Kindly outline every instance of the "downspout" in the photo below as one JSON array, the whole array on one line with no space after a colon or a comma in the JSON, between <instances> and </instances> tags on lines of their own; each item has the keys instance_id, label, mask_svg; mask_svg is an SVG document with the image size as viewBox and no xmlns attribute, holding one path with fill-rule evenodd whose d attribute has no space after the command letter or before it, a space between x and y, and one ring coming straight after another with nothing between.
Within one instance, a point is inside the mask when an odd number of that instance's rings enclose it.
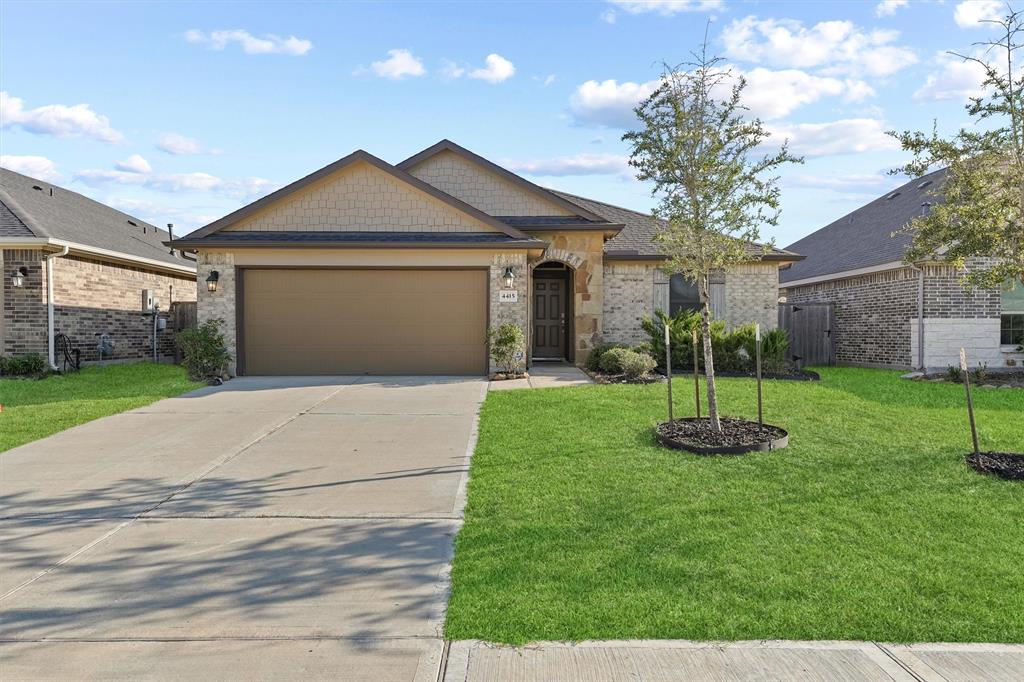
<instances>
[{"instance_id":1,"label":"downspout","mask_svg":"<svg viewBox=\"0 0 1024 682\"><path fill-rule=\"evenodd\" d=\"M58 368L55 356L55 346L54 342L55 328L55 320L53 286L54 271L53 266L53 259L66 256L70 248L66 244L60 252L49 254L45 256L46 264L47 294L47 317L48 339L48 358L50 366L55 372Z\"/></svg>"},{"instance_id":2,"label":"downspout","mask_svg":"<svg viewBox=\"0 0 1024 682\"><path fill-rule=\"evenodd\" d=\"M918 313L918 327L917 331L918 337L918 359L917 368L922 371L925 371L924 330L924 282L925 276L924 269L911 263L910 268L914 271L918 273L918 299L917 303Z\"/></svg>"}]
</instances>

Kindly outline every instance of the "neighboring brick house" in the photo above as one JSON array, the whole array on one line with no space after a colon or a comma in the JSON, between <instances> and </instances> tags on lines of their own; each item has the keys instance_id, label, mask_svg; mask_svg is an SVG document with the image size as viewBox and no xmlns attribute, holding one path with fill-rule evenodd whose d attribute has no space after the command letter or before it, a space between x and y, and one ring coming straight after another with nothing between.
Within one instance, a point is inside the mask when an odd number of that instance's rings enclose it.
<instances>
[{"instance_id":1,"label":"neighboring brick house","mask_svg":"<svg viewBox=\"0 0 1024 682\"><path fill-rule=\"evenodd\" d=\"M1024 341L1024 287L972 290L962 285L962 272L944 263L908 264L902 261L912 238L903 228L937 200L936 190L941 188L946 172L941 170L909 182L787 247L807 257L780 271L781 292L788 303L834 303L835 310L834 342L836 361L842 364L904 368L913 367L942 368L958 364L959 348L965 347L972 363L1000 367L1023 358L1016 348ZM967 268L984 264L984 258L966 263Z\"/></svg>"},{"instance_id":2,"label":"neighboring brick house","mask_svg":"<svg viewBox=\"0 0 1024 682\"><path fill-rule=\"evenodd\" d=\"M153 358L153 317L142 312L142 292L149 289L160 302L160 311L167 311L172 301L196 301L195 260L165 246L169 233L69 190L5 169L0 169L0 271L3 277L0 296L0 354L15 355L37 353L55 360L52 336L64 333L85 362L97 360L100 334L107 334L113 343L113 353L104 358L123 361ZM168 361L173 355L173 332L169 327L157 333L157 358Z\"/></svg>"},{"instance_id":3,"label":"neighboring brick house","mask_svg":"<svg viewBox=\"0 0 1024 682\"><path fill-rule=\"evenodd\" d=\"M693 305L692 288L678 278L672 281L658 268L665 261L652 240L660 224L648 215L540 187L445 139L395 166L360 150L171 244L197 253L200 283L198 313L199 320L221 319L239 374L483 374L489 368L484 340L486 328L510 321L522 327L528 340L525 361L560 360L581 363L601 340L636 342L644 340L639 321L657 310ZM715 312L732 325L760 320L769 329L777 324L778 266L800 258L793 253L751 247L751 263L714 280Z\"/></svg>"}]
</instances>

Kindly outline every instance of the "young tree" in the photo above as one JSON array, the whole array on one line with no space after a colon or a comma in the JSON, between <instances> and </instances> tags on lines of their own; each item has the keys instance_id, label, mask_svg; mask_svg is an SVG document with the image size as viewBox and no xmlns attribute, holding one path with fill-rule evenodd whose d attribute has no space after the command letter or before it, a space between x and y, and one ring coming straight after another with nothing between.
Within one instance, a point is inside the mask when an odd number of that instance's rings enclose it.
<instances>
[{"instance_id":1,"label":"young tree","mask_svg":"<svg viewBox=\"0 0 1024 682\"><path fill-rule=\"evenodd\" d=\"M706 38L700 52L693 55L693 62L671 67L665 64L659 87L634 111L643 127L622 137L633 145L629 164L638 170L637 178L654 182L652 194L660 201L652 213L667 223L655 238L669 258L663 268L668 274L680 274L696 284L699 295L709 417L714 430L721 431L715 384L709 288L710 275L756 259L769 247L759 247L760 226L778 224L780 190L772 171L786 162L803 162L789 153L785 142L775 154L760 155L757 150L769 136L758 118L748 118L740 100L746 81L720 66L722 59L708 56Z\"/></svg>"},{"instance_id":2,"label":"young tree","mask_svg":"<svg viewBox=\"0 0 1024 682\"><path fill-rule=\"evenodd\" d=\"M966 62L978 64L984 74L983 95L971 98L965 109L977 124L948 138L939 137L936 126L930 134L919 132L888 133L901 142L903 149L914 153L914 160L893 172L920 176L939 166L948 168L944 182L933 190L936 200L928 213L912 220L907 229L914 237L905 259L908 263L938 259L963 267L965 259L973 257L992 257L999 260L990 265L972 268L963 278L969 285L994 288L1015 280L1024 285L1024 93L1024 77L1014 58L1024 26L1024 13L1011 11L1003 19L989 22L1000 29L998 38L980 43L976 57L953 53Z\"/></svg>"}]
</instances>

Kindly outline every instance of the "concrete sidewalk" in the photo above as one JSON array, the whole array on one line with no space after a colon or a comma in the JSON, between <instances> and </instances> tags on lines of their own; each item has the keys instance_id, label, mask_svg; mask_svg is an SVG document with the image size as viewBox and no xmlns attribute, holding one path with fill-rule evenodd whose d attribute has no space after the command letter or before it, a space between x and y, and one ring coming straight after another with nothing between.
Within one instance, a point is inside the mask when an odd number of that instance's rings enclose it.
<instances>
[{"instance_id":1,"label":"concrete sidewalk","mask_svg":"<svg viewBox=\"0 0 1024 682\"><path fill-rule=\"evenodd\" d=\"M978 681L995 682L1018 682L1024 679L1024 645L976 644L925 644L901 645L866 642L823 641L812 642L784 641L706 642L675 640L637 640L569 643L550 642L522 647L495 646L476 641L452 642L443 674L443 682L471 682L487 680L616 682L622 680L642 680L646 682L748 680L930 682Z\"/></svg>"},{"instance_id":2,"label":"concrete sidewalk","mask_svg":"<svg viewBox=\"0 0 1024 682\"><path fill-rule=\"evenodd\" d=\"M508 390L538 388L556 388L574 386L589 385L594 383L585 373L578 368L567 363L547 362L537 362L529 369L528 378L500 381L490 381L488 390Z\"/></svg>"}]
</instances>

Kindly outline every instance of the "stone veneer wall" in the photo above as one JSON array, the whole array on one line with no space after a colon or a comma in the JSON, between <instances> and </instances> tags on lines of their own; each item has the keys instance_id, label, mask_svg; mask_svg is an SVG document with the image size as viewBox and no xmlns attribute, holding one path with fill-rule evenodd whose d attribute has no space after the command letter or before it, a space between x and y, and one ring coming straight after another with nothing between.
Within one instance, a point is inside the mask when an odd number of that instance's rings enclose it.
<instances>
[{"instance_id":1,"label":"stone veneer wall","mask_svg":"<svg viewBox=\"0 0 1024 682\"><path fill-rule=\"evenodd\" d=\"M101 333L109 333L115 345L112 360L152 359L152 318L141 313L141 293L143 289L153 289L165 312L172 300L193 302L196 298L196 284L193 276L160 274L132 266L103 262L70 255L54 259L54 306L55 332L67 335L85 363L98 360L97 344ZM30 270L24 286L17 289L11 285L9 276L4 277L5 324L3 352L8 354L39 353L44 355L48 352L45 266L41 251L4 251L5 275L23 265ZM157 333L158 357L164 361L174 356L173 330L169 327Z\"/></svg>"},{"instance_id":2,"label":"stone veneer wall","mask_svg":"<svg viewBox=\"0 0 1024 682\"><path fill-rule=\"evenodd\" d=\"M236 272L234 264L234 254L229 252L213 252L199 251L197 265L197 281L204 283L212 270L216 270L219 276L217 292L209 292L205 285L198 288L197 321L200 325L211 320L221 320L226 347L232 359L227 370L233 377L236 373L237 345L236 316Z\"/></svg>"},{"instance_id":3,"label":"stone veneer wall","mask_svg":"<svg viewBox=\"0 0 1024 682\"><path fill-rule=\"evenodd\" d=\"M529 312L531 283L528 274L527 258L525 253L494 254L489 271L489 326L494 327L508 323L516 324L522 329L526 340L527 353L530 346L530 337ZM499 302L499 292L505 289L503 281L505 269L511 265L515 274L514 289L518 293L517 302L513 303ZM491 361L490 370L495 371L499 368ZM524 356L524 367L527 360Z\"/></svg>"},{"instance_id":4,"label":"stone veneer wall","mask_svg":"<svg viewBox=\"0 0 1024 682\"><path fill-rule=\"evenodd\" d=\"M537 237L549 243L543 255L530 263L531 267L547 261L561 262L572 268L573 291L574 333L573 346L575 363L579 365L584 363L591 349L601 341L603 331L604 295L603 232L579 231L573 232L535 233Z\"/></svg>"},{"instance_id":5,"label":"stone veneer wall","mask_svg":"<svg viewBox=\"0 0 1024 682\"><path fill-rule=\"evenodd\" d=\"M274 204L266 209L225 229L231 231L403 231L426 232L494 232L494 228L366 163L357 163L332 176Z\"/></svg>"},{"instance_id":6,"label":"stone veneer wall","mask_svg":"<svg viewBox=\"0 0 1024 682\"><path fill-rule=\"evenodd\" d=\"M490 215L503 216L573 215L573 213L556 204L545 201L536 195L450 151L444 151L425 160L411 169L410 174L426 182Z\"/></svg>"}]
</instances>

